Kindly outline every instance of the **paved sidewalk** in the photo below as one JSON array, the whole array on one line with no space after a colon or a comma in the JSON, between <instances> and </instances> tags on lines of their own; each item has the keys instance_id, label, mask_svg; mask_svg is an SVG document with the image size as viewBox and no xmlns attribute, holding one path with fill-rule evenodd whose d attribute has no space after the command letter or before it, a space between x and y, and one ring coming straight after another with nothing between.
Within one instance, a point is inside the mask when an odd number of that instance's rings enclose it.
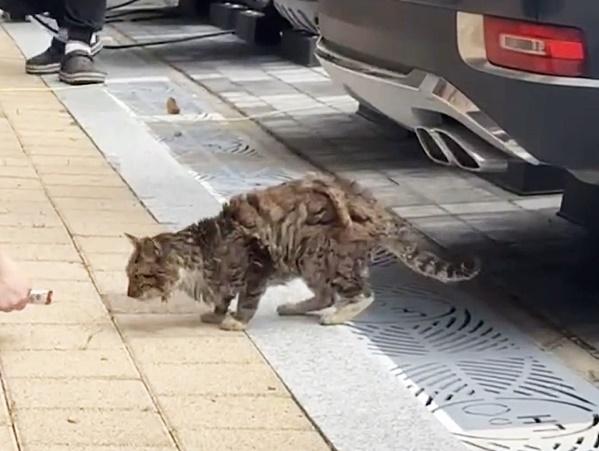
<instances>
[{"instance_id":1,"label":"paved sidewalk","mask_svg":"<svg viewBox=\"0 0 599 451\"><path fill-rule=\"evenodd\" d=\"M180 299L166 307L158 303L142 304L124 299L126 280L124 270L130 247L122 232L145 234L162 230L40 79L23 74L24 59L5 32L0 29L0 247L21 261L33 278L35 287L55 289L55 304L48 306L33 306L20 313L0 315L0 366L3 390L0 394L0 450L5 451L55 451L278 450L323 450L330 449L245 334L226 333L199 323L196 304Z\"/></svg>"}]
</instances>

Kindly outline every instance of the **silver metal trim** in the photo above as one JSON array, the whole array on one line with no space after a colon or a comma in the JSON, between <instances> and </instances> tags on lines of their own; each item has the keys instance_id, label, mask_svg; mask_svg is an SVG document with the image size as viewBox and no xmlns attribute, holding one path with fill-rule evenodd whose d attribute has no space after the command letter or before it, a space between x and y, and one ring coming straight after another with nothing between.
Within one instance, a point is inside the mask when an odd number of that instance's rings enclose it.
<instances>
[{"instance_id":1,"label":"silver metal trim","mask_svg":"<svg viewBox=\"0 0 599 451\"><path fill-rule=\"evenodd\" d=\"M472 172L505 172L508 168L508 161L506 157L497 150L466 129L457 125L445 125L434 129L434 130L444 142L449 152L453 154L456 165L462 169ZM447 139L452 141L458 146L459 151L467 155L474 162L475 168L465 164L458 158L456 151L451 149Z\"/></svg>"},{"instance_id":2,"label":"silver metal trim","mask_svg":"<svg viewBox=\"0 0 599 451\"><path fill-rule=\"evenodd\" d=\"M435 131L430 130L424 127L416 127L415 132L416 136L424 152L429 159L437 164L445 166L457 166L456 162L451 152L444 142ZM431 148L431 144L435 149L443 155L443 159L437 158Z\"/></svg>"},{"instance_id":3,"label":"silver metal trim","mask_svg":"<svg viewBox=\"0 0 599 451\"><path fill-rule=\"evenodd\" d=\"M317 45L316 56L334 80L338 74L353 82L366 81L370 84L379 86L393 92L394 102L397 103L397 97L401 95L403 112L410 116L409 121L390 116L394 120L408 128L425 127L432 127L438 124L426 123L425 113L430 112L446 115L456 120L492 146L507 154L535 165L541 164L538 160L524 149L473 102L454 86L444 79L436 75L416 69L404 73L400 73L376 67L340 54L328 48L324 40L320 38ZM372 99L365 99L375 106L377 102ZM385 112L381 106L380 111Z\"/></svg>"},{"instance_id":4,"label":"silver metal trim","mask_svg":"<svg viewBox=\"0 0 599 451\"><path fill-rule=\"evenodd\" d=\"M563 77L537 74L499 67L490 63L487 57L484 41L484 16L477 14L462 12L457 12L457 45L459 54L463 61L471 67L479 71L503 77L520 80L532 83L547 84L562 86L576 87L599 88L599 80L595 79L574 77Z\"/></svg>"}]
</instances>

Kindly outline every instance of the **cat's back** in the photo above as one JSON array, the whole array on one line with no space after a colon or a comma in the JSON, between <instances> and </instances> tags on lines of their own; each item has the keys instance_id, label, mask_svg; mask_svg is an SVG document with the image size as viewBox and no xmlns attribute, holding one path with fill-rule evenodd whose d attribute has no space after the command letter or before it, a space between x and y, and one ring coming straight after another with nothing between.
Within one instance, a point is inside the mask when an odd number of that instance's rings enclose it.
<instances>
[{"instance_id":1,"label":"cat's back","mask_svg":"<svg viewBox=\"0 0 599 451\"><path fill-rule=\"evenodd\" d=\"M298 228L303 225L316 225L341 228L349 228L355 223L362 224L375 223L385 211L372 195L358 184L344 179L330 176L309 174L307 176L269 187L242 194L231 198L229 206L237 221L245 227L252 228L276 227L281 224L289 225L295 221Z\"/></svg>"}]
</instances>

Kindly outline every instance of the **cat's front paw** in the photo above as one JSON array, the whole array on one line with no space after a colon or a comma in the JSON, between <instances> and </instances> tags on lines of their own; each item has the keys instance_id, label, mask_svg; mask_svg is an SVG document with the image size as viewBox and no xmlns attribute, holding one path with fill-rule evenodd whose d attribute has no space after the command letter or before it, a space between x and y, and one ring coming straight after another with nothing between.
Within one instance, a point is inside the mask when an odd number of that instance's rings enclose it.
<instances>
[{"instance_id":1,"label":"cat's front paw","mask_svg":"<svg viewBox=\"0 0 599 451\"><path fill-rule=\"evenodd\" d=\"M247 324L240 321L234 318L233 316L227 315L220 324L220 328L227 331L243 331L247 328Z\"/></svg>"},{"instance_id":2,"label":"cat's front paw","mask_svg":"<svg viewBox=\"0 0 599 451\"><path fill-rule=\"evenodd\" d=\"M203 314L200 316L201 321L208 324L218 324L222 323L222 322L225 317L225 315L219 314L212 312L208 312Z\"/></svg>"}]
</instances>

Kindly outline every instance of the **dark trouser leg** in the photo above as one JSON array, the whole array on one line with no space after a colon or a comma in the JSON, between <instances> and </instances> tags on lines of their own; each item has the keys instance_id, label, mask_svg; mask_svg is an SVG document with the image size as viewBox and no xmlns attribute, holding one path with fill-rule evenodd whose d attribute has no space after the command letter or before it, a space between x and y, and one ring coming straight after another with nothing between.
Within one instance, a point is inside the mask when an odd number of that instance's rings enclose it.
<instances>
[{"instance_id":1,"label":"dark trouser leg","mask_svg":"<svg viewBox=\"0 0 599 451\"><path fill-rule=\"evenodd\" d=\"M0 0L0 9L14 15L27 15L44 13L49 11L49 5L53 1L35 0Z\"/></svg>"},{"instance_id":2,"label":"dark trouser leg","mask_svg":"<svg viewBox=\"0 0 599 451\"><path fill-rule=\"evenodd\" d=\"M104 25L106 9L106 0L63 0L64 4L64 24L69 30L69 39L79 41L90 44L93 33L101 30Z\"/></svg>"},{"instance_id":3,"label":"dark trouser leg","mask_svg":"<svg viewBox=\"0 0 599 451\"><path fill-rule=\"evenodd\" d=\"M58 35L54 35L52 39L51 44L45 51L31 58L26 61L26 72L30 74L40 75L57 73L60 69L60 65L65 51L65 44L68 38L66 30L64 27L64 0L26 0L29 10L36 13L48 12L56 22L59 28Z\"/></svg>"}]
</instances>

